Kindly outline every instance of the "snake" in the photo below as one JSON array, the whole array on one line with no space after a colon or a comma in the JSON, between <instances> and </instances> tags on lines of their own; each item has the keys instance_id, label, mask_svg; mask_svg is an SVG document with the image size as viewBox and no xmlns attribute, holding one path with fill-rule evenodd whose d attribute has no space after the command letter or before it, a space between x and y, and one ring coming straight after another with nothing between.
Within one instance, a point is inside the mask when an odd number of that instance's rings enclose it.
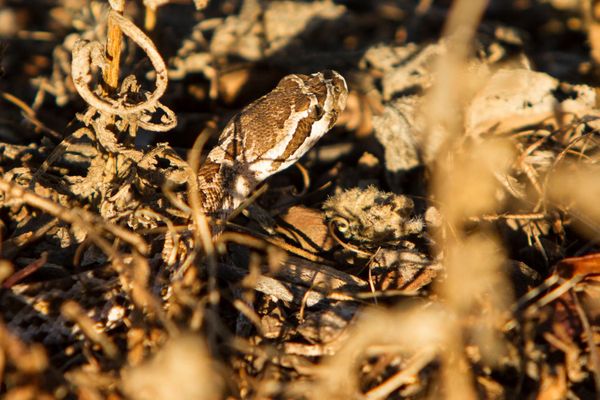
<instances>
[{"instance_id":1,"label":"snake","mask_svg":"<svg viewBox=\"0 0 600 400\"><path fill-rule=\"evenodd\" d=\"M257 186L273 175L295 163L322 137L333 127L346 104L348 88L344 77L336 71L326 70L311 74L291 74L282 78L273 90L249 104L231 118L220 134L216 145L208 154L198 173L198 186L202 211L212 217L224 219L243 203ZM66 342L73 341L76 326L64 320L56 310L61 308L56 304L69 299L77 299L84 309L92 309L91 316L104 330L123 322L124 310L114 306L120 296L125 296L118 284L118 278L114 272L108 273L103 270L76 273L67 278L42 282L17 284L9 289L3 289L0 300L3 310L2 318L11 331L26 342L39 342L47 347L64 348Z\"/></svg>"},{"instance_id":2,"label":"snake","mask_svg":"<svg viewBox=\"0 0 600 400\"><path fill-rule=\"evenodd\" d=\"M324 134L330 130L345 107L348 91L345 80L337 71L327 70L309 75L293 74L284 77L272 91L248 105L231 119L220 134L217 145L211 150L199 172L199 184L204 212L228 215L244 201L256 186L272 175L288 167L300 159Z\"/></svg>"}]
</instances>

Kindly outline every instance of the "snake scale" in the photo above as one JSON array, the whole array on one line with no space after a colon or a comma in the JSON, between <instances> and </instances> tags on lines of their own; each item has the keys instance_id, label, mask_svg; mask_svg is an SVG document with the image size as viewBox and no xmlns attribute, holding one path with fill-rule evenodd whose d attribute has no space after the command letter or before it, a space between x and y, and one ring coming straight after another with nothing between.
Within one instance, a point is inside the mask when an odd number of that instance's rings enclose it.
<instances>
[{"instance_id":1,"label":"snake scale","mask_svg":"<svg viewBox=\"0 0 600 400\"><path fill-rule=\"evenodd\" d=\"M245 200L256 186L272 175L288 167L300 159L324 134L330 130L345 107L348 91L344 78L336 71L326 70L311 75L293 74L284 77L272 91L248 105L231 119L220 134L217 145L210 151L198 174L201 205L204 212L216 218L225 218ZM118 279L114 272L105 276L97 271L87 271L64 279L28 284L21 284L3 290L1 301L4 309L2 317L10 330L27 342L40 342L47 346L64 347L65 342L73 341L75 327L64 320L56 310L61 307L56 304L74 298L105 330L120 323L123 316L122 309L114 306L124 294L119 290Z\"/></svg>"}]
</instances>

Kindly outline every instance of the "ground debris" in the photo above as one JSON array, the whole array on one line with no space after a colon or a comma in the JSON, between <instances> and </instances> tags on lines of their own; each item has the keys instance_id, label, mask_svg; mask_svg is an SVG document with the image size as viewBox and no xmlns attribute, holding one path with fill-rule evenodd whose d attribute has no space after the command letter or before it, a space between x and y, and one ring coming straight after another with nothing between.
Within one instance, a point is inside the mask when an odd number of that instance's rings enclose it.
<instances>
[{"instance_id":1,"label":"ground debris","mask_svg":"<svg viewBox=\"0 0 600 400\"><path fill-rule=\"evenodd\" d=\"M600 45L595 3L570 0L340 1L325 0L89 1L0 1L0 397L9 399L298 398L426 399L596 398L600 392L598 277L600 273L600 211L598 86ZM238 110L272 89L287 73L307 74L334 68L348 81L348 101L334 128L295 166L268 179L227 219L201 213L197 174L220 129Z\"/></svg>"}]
</instances>

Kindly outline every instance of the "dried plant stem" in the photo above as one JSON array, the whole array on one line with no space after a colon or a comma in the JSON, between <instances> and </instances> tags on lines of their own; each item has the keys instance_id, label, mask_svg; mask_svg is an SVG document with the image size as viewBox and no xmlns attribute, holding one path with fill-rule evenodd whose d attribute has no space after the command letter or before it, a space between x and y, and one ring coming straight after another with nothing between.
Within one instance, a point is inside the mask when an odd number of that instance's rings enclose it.
<instances>
[{"instance_id":1,"label":"dried plant stem","mask_svg":"<svg viewBox=\"0 0 600 400\"><path fill-rule=\"evenodd\" d=\"M548 215L544 213L530 213L516 214L504 213L502 214L488 214L480 216L469 217L469 221L477 222L484 221L488 222L502 220L543 220L548 218Z\"/></svg>"},{"instance_id":2,"label":"dried plant stem","mask_svg":"<svg viewBox=\"0 0 600 400\"><path fill-rule=\"evenodd\" d=\"M9 277L2 283L2 288L10 288L25 278L41 268L47 261L48 257L48 253L44 252L37 260L35 260Z\"/></svg>"},{"instance_id":3,"label":"dried plant stem","mask_svg":"<svg viewBox=\"0 0 600 400\"><path fill-rule=\"evenodd\" d=\"M592 59L596 64L600 64L600 25L598 22L598 17L600 13L600 5L595 2L590 0L586 1L585 0L580 2L582 15L586 25L588 37L591 49L590 54Z\"/></svg>"},{"instance_id":4,"label":"dried plant stem","mask_svg":"<svg viewBox=\"0 0 600 400\"><path fill-rule=\"evenodd\" d=\"M157 10L155 7L147 6L145 8L145 16L144 25L145 29L149 32L153 31L156 25L156 18Z\"/></svg>"},{"instance_id":5,"label":"dried plant stem","mask_svg":"<svg viewBox=\"0 0 600 400\"><path fill-rule=\"evenodd\" d=\"M112 11L109 14L109 19L119 26L120 30L142 48L150 60L156 72L156 89L147 98L144 102L133 105L121 104L111 99L98 97L87 85L92 81L91 65L98 65L106 69L106 62L101 44L97 42L89 42L81 41L77 42L73 50L72 72L73 82L80 96L91 106L98 110L111 114L117 114L121 116L142 112L153 107L159 107L158 102L166 90L168 80L166 65L152 41L137 27L129 20L116 12Z\"/></svg>"},{"instance_id":6,"label":"dried plant stem","mask_svg":"<svg viewBox=\"0 0 600 400\"><path fill-rule=\"evenodd\" d=\"M200 165L200 155L205 144L212 135L215 126L211 125L198 136L189 154L190 173L188 179L188 189L190 206L192 213L192 217L196 227L195 231L196 239L196 243L201 244L209 260L209 264L216 268L215 249L212 239L212 235L208 220L203 210L199 193L200 193L197 176Z\"/></svg>"},{"instance_id":7,"label":"dried plant stem","mask_svg":"<svg viewBox=\"0 0 600 400\"><path fill-rule=\"evenodd\" d=\"M95 323L85 312L79 304L74 301L70 300L61 305L61 314L67 319L76 323L82 331L91 341L100 345L104 352L109 358L114 359L118 358L120 355L118 348L105 333L95 328Z\"/></svg>"},{"instance_id":8,"label":"dried plant stem","mask_svg":"<svg viewBox=\"0 0 600 400\"><path fill-rule=\"evenodd\" d=\"M600 393L600 354L599 356L597 345L594 338L594 332L581 302L576 292L574 290L570 292L574 305L583 327L588 345L591 361L595 387L596 389L596 393Z\"/></svg>"},{"instance_id":9,"label":"dried plant stem","mask_svg":"<svg viewBox=\"0 0 600 400\"><path fill-rule=\"evenodd\" d=\"M390 395L398 388L404 385L417 381L419 372L429 364L437 354L431 349L425 349L414 355L407 363L407 366L393 375L383 383L367 392L365 397L369 400L384 399Z\"/></svg>"},{"instance_id":10,"label":"dried plant stem","mask_svg":"<svg viewBox=\"0 0 600 400\"><path fill-rule=\"evenodd\" d=\"M49 361L43 346L39 344L27 345L17 336L12 333L4 323L0 321L0 348L2 351L2 364L6 363L7 360L13 363L17 369L26 373L31 374L45 370L48 367Z\"/></svg>"},{"instance_id":11,"label":"dried plant stem","mask_svg":"<svg viewBox=\"0 0 600 400\"><path fill-rule=\"evenodd\" d=\"M241 213L250 205L254 203L255 200L267 191L269 185L265 184L256 190L246 199L227 217L226 221L228 222L234 219Z\"/></svg>"},{"instance_id":12,"label":"dried plant stem","mask_svg":"<svg viewBox=\"0 0 600 400\"><path fill-rule=\"evenodd\" d=\"M213 240L213 236L218 234L218 231L212 232L201 201L198 174L200 167L200 155L204 146L214 131L215 125L209 124L203 132L198 136L193 145L188 157L189 168L187 168L188 176L187 182L188 186L188 195L192 219L194 223L194 228L195 249L196 255L200 255L200 250L203 249L208 266L208 311L215 311L207 315L214 315L212 323L207 324L208 327L207 338L210 348L217 349L217 340L218 334L216 330L220 295L217 284L217 275L218 271L215 247ZM220 229L218 226L214 229Z\"/></svg>"},{"instance_id":13,"label":"dried plant stem","mask_svg":"<svg viewBox=\"0 0 600 400\"><path fill-rule=\"evenodd\" d=\"M106 51L106 57L109 65L105 69L103 75L105 86L105 90L110 94L111 94L117 91L119 84L120 61L121 57L121 50L123 39L123 33L119 25L114 18L108 18L108 29ZM123 9L113 11L122 15Z\"/></svg>"},{"instance_id":14,"label":"dried plant stem","mask_svg":"<svg viewBox=\"0 0 600 400\"><path fill-rule=\"evenodd\" d=\"M54 218L33 231L24 232L24 233L13 236L1 243L2 251L2 257L6 260L11 260L21 251L27 246L43 237L51 229L58 223L58 218Z\"/></svg>"},{"instance_id":15,"label":"dried plant stem","mask_svg":"<svg viewBox=\"0 0 600 400\"><path fill-rule=\"evenodd\" d=\"M444 34L448 47L448 53L438 61L436 69L436 85L430 94L429 103L432 118L429 122L431 131L429 139L433 142L439 139L438 152L452 160L461 156L450 152L456 141L460 140L463 132L462 114L459 109L469 95L468 83L465 79L465 72L472 46L474 34L487 4L485 0L458 0L453 3L444 28ZM475 399L477 396L472 384L472 373L463 353L464 343L464 335L460 322L470 308L464 304L461 297L456 294L461 289L458 284L465 275L463 263L465 257L470 257L475 246L469 247L462 243L465 239L459 229L456 239L451 240L440 238L445 253L450 254L456 252L461 255L448 260L446 265L450 279L440 288L447 298L450 311L455 315L455 319L449 319L445 334L447 347L441 355L441 372L443 392L446 399ZM443 211L449 225L460 227L463 223L463 214L459 211L464 208L460 198L454 198L454 191L448 189L444 190L444 183L459 181L464 178L452 167L448 168L446 163L439 163L435 179L440 201L448 206ZM435 130L435 126L444 126L443 130ZM468 175L469 169L464 169L461 174ZM470 292L467 296L477 297Z\"/></svg>"},{"instance_id":16,"label":"dried plant stem","mask_svg":"<svg viewBox=\"0 0 600 400\"><path fill-rule=\"evenodd\" d=\"M320 263L326 265L333 266L336 264L329 260L301 248L292 245L279 238L266 235L244 226L228 222L227 226L235 228L237 230L251 234L253 237L261 239L289 253L294 254L311 261ZM222 246L225 240L222 234L216 242L216 247Z\"/></svg>"},{"instance_id":17,"label":"dried plant stem","mask_svg":"<svg viewBox=\"0 0 600 400\"><path fill-rule=\"evenodd\" d=\"M22 110L22 116L32 123L36 128L45 133L50 137L56 140L62 140L63 136L62 134L46 126L37 118L36 113L32 108L27 105L24 101L9 93L0 90L0 97L4 98L5 100L10 102Z\"/></svg>"}]
</instances>

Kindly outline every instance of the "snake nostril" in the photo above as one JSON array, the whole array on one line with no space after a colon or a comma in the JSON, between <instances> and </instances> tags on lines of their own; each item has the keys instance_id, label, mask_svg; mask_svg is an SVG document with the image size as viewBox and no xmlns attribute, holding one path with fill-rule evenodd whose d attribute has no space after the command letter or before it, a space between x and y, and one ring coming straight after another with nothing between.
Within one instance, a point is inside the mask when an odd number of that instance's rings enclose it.
<instances>
[{"instance_id":1,"label":"snake nostril","mask_svg":"<svg viewBox=\"0 0 600 400\"><path fill-rule=\"evenodd\" d=\"M328 70L324 70L321 72L324 78L324 79L329 80L334 78L335 76L334 72L332 70L326 69Z\"/></svg>"}]
</instances>

